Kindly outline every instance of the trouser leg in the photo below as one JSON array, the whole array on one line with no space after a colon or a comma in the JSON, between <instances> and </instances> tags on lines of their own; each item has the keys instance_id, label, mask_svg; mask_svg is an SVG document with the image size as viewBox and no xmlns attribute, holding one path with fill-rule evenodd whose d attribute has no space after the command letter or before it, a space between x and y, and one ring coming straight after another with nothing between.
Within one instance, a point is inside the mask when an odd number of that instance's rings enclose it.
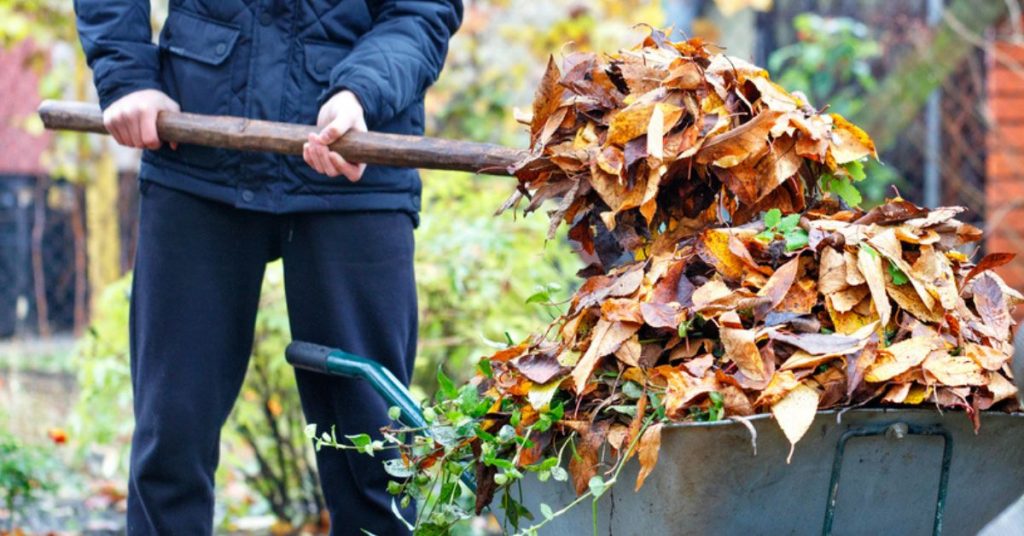
<instances>
[{"instance_id":1,"label":"trouser leg","mask_svg":"<svg viewBox=\"0 0 1024 536\"><path fill-rule=\"evenodd\" d=\"M240 210L152 184L142 183L140 228L130 312L131 368L136 426L132 440L127 520L128 534L210 534L212 530L215 469L218 463L220 431L238 395L252 346L255 319L264 269L278 235L272 216Z\"/></svg>"},{"instance_id":2,"label":"trouser leg","mask_svg":"<svg viewBox=\"0 0 1024 536\"><path fill-rule=\"evenodd\" d=\"M293 339L335 347L381 362L406 384L412 373L416 342L417 316L413 263L413 226L409 217L399 212L318 213L293 216L293 227L283 248L287 302ZM324 448L316 457L326 503L331 515L332 535L362 534L361 529L388 536L407 532L391 511L391 496L386 493L387 476L382 467L382 457ZM365 382L297 370L296 377L307 422L316 424L321 432L336 426L338 437L363 433L379 436L379 429L388 423L386 402Z\"/></svg>"}]
</instances>

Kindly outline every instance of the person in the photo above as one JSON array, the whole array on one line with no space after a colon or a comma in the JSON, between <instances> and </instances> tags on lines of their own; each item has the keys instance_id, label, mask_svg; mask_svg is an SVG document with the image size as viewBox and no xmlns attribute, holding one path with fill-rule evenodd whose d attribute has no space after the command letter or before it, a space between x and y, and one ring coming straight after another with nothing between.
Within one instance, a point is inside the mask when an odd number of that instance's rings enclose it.
<instances>
[{"instance_id":1,"label":"person","mask_svg":"<svg viewBox=\"0 0 1024 536\"><path fill-rule=\"evenodd\" d=\"M267 0L172 0L157 44L152 41L150 3L146 0L75 0L78 32L93 76L106 127L119 144L144 149L139 173L140 223L129 319L133 406L136 422L131 448L127 508L128 534L211 534L214 508L214 472L218 463L219 433L238 395L252 347L261 282L267 261L283 259L291 336L375 358L408 383L416 350L417 310L412 261L414 229L420 207L420 181L415 170L349 163L326 147L352 129L420 135L424 125L424 93L441 72L450 38L462 20L461 0L309 0L298 2ZM333 534L400 534L407 531L393 513L381 462L346 451L322 449L316 458ZM155 126L159 112L180 111L235 116L312 125L302 157L250 153L182 144L162 144ZM363 383L300 371L295 373L305 418L324 431L335 425L339 435L375 431L388 422L386 404Z\"/></svg>"}]
</instances>

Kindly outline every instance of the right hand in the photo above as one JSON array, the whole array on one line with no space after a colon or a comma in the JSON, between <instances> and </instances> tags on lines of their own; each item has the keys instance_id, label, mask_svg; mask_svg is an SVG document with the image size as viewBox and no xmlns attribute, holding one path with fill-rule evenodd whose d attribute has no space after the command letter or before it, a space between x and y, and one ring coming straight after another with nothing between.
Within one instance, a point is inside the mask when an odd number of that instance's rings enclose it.
<instances>
[{"instance_id":1,"label":"right hand","mask_svg":"<svg viewBox=\"0 0 1024 536\"><path fill-rule=\"evenodd\" d=\"M159 149L161 145L156 126L158 114L162 111L179 112L180 108L178 104L164 93L154 89L146 89L127 94L110 105L103 113L103 123L108 131L120 145L137 148ZM171 143L172 149L176 148L176 143Z\"/></svg>"}]
</instances>

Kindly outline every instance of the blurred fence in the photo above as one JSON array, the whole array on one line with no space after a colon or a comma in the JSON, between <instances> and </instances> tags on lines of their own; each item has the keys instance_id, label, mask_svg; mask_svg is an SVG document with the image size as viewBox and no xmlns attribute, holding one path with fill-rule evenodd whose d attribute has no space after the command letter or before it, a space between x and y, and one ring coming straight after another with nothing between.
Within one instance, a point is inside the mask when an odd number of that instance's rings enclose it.
<instances>
[{"instance_id":1,"label":"blurred fence","mask_svg":"<svg viewBox=\"0 0 1024 536\"><path fill-rule=\"evenodd\" d=\"M83 186L41 176L0 174L0 339L42 337L60 333L80 333L89 321L90 286L88 276L86 198ZM133 262L137 232L137 196L136 177L134 173L122 173L119 177L120 185L117 203L120 250L120 268L122 272L130 270Z\"/></svg>"},{"instance_id":2,"label":"blurred fence","mask_svg":"<svg viewBox=\"0 0 1024 536\"><path fill-rule=\"evenodd\" d=\"M976 47L956 69L953 75L945 78L927 101L915 108L900 136L890 146L882 148L881 159L894 176L890 186L895 186L903 197L927 205L961 205L969 209L962 219L983 226L986 215L986 139L991 126L988 107L986 74L989 68L984 47ZM872 76L877 80L899 73L900 60L930 45L937 24L942 21L945 3L941 0L775 0L773 9L759 16L761 62L766 60L771 51L796 42L799 37L791 22L800 13L811 12L826 17L843 17L863 22L881 47L881 54L872 64ZM872 107L871 94L866 94L865 108Z\"/></svg>"}]
</instances>

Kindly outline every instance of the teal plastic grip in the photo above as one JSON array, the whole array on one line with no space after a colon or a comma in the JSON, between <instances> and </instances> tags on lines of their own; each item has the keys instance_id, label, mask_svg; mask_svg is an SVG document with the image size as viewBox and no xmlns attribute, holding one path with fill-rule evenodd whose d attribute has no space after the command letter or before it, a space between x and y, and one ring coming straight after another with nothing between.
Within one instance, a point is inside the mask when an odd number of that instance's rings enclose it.
<instances>
[{"instance_id":1,"label":"teal plastic grip","mask_svg":"<svg viewBox=\"0 0 1024 536\"><path fill-rule=\"evenodd\" d=\"M423 429L423 435L429 435L429 429L420 409L405 386L386 368L370 359L340 350L302 341L292 341L286 349L286 360L295 367L316 372L351 378L357 378L369 382L377 393L381 395L389 405L398 407L401 412L398 421L406 427ZM476 491L474 475L463 473L461 479L471 490Z\"/></svg>"},{"instance_id":2,"label":"teal plastic grip","mask_svg":"<svg viewBox=\"0 0 1024 536\"><path fill-rule=\"evenodd\" d=\"M398 407L401 411L399 423L411 428L424 428L428 426L418 405L413 399L409 391L388 369L373 360L340 350L301 341L294 341L286 348L286 359L295 367L322 373L364 380L371 384L375 391L380 394L389 405Z\"/></svg>"}]
</instances>

